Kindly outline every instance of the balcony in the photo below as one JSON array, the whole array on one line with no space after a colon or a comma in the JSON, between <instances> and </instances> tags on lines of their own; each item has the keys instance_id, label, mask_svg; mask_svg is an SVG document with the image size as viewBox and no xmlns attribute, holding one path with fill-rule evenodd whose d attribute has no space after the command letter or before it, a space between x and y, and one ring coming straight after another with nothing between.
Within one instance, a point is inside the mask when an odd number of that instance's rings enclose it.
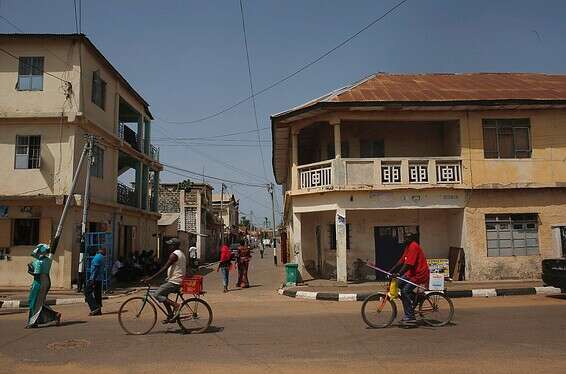
<instances>
[{"instance_id":1,"label":"balcony","mask_svg":"<svg viewBox=\"0 0 566 374\"><path fill-rule=\"evenodd\" d=\"M337 159L298 166L298 189L303 190L314 188L345 187L359 187L364 186L374 189L411 188L459 185L463 184L461 159L456 157L436 157L432 158L355 158Z\"/></svg>"},{"instance_id":2,"label":"balcony","mask_svg":"<svg viewBox=\"0 0 566 374\"><path fill-rule=\"evenodd\" d=\"M127 205L133 207L137 207L137 202L135 190L121 183L117 183L117 202L121 204Z\"/></svg>"}]
</instances>

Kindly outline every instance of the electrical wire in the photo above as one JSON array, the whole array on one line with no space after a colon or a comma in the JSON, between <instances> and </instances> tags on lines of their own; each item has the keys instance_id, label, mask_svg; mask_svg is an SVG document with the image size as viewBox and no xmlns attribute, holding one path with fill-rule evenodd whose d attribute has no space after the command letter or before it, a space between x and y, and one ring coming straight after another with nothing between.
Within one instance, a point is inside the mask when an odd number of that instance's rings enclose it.
<instances>
[{"instance_id":1,"label":"electrical wire","mask_svg":"<svg viewBox=\"0 0 566 374\"><path fill-rule=\"evenodd\" d=\"M237 181L232 180L223 178L216 177L193 171L182 168L177 167L173 165L162 163L162 165L171 169L187 173L191 175L208 178L210 179L228 183L245 186L252 187L262 188L266 188L266 184L255 184Z\"/></svg>"},{"instance_id":2,"label":"electrical wire","mask_svg":"<svg viewBox=\"0 0 566 374\"><path fill-rule=\"evenodd\" d=\"M246 56L251 97L253 113L257 132L257 136L259 151L261 159L262 165L262 169L266 180L268 179L265 164L265 159L261 145L261 137L258 118L257 111L256 102L254 94L253 79L252 71L248 45L246 28L245 17L243 6L243 0L239 0L241 18L244 41Z\"/></svg>"},{"instance_id":3,"label":"electrical wire","mask_svg":"<svg viewBox=\"0 0 566 374\"><path fill-rule=\"evenodd\" d=\"M0 19L4 20L7 23L13 27L13 28L22 33L24 33L24 31L15 24L8 19L1 15L0 14Z\"/></svg>"},{"instance_id":4,"label":"electrical wire","mask_svg":"<svg viewBox=\"0 0 566 374\"><path fill-rule=\"evenodd\" d=\"M77 15L77 0L73 0L74 6L74 15L75 25L76 33L79 34L79 27Z\"/></svg>"},{"instance_id":5,"label":"electrical wire","mask_svg":"<svg viewBox=\"0 0 566 374\"><path fill-rule=\"evenodd\" d=\"M61 78L48 72L44 71L43 70L43 74L50 76L59 80L71 86L71 82ZM0 47L0 51L13 58L19 61L20 61L19 57L16 56L4 49ZM34 67L30 64L26 64L28 63L23 62L26 66L30 67Z\"/></svg>"},{"instance_id":6,"label":"electrical wire","mask_svg":"<svg viewBox=\"0 0 566 374\"><path fill-rule=\"evenodd\" d=\"M215 139L223 137L228 137L236 135L254 133L258 130L255 129L254 130L242 131L223 134L218 135L214 136L200 137L176 138L182 140L202 140ZM270 130L271 128L267 126L267 127L260 128L260 131Z\"/></svg>"},{"instance_id":7,"label":"electrical wire","mask_svg":"<svg viewBox=\"0 0 566 374\"><path fill-rule=\"evenodd\" d=\"M299 74L319 62L347 44L351 41L395 11L409 0L402 0L394 6L359 30L332 48L313 60L303 65L293 72L274 82L264 88L245 98L216 112L193 120L181 121L174 121L158 118L162 121L171 124L182 125L197 124L219 116L235 108L251 99L260 95L283 83Z\"/></svg>"}]
</instances>

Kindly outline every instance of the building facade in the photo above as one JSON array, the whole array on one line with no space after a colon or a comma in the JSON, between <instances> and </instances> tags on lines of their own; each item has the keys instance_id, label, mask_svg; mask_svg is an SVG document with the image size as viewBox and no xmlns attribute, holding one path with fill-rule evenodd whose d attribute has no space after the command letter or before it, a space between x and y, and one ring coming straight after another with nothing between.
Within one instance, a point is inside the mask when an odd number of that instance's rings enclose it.
<instances>
[{"instance_id":1,"label":"building facade","mask_svg":"<svg viewBox=\"0 0 566 374\"><path fill-rule=\"evenodd\" d=\"M224 193L222 202L222 194L212 194L212 204L214 212L221 219L224 226L224 230L227 232L233 232L234 230L238 231L239 221L239 202L233 194Z\"/></svg>"},{"instance_id":2,"label":"building facade","mask_svg":"<svg viewBox=\"0 0 566 374\"><path fill-rule=\"evenodd\" d=\"M215 261L219 255L220 223L213 213L212 200L212 186L202 183L191 183L190 189L181 187L176 183L164 183L159 186L160 191L159 196L159 209L160 213L169 215L172 220L176 214L179 230L196 235L197 258L202 261Z\"/></svg>"},{"instance_id":3,"label":"building facade","mask_svg":"<svg viewBox=\"0 0 566 374\"><path fill-rule=\"evenodd\" d=\"M115 257L136 250L157 250L157 191L149 189L150 179L157 182L162 167L158 159L158 149L151 145L151 115L148 104L131 86L92 43L84 35L22 34L1 34L0 105L0 172L3 177L0 183L0 249L5 255L0 262L0 285L20 286L29 284L29 277L23 269L30 260L29 253L38 242L49 243L55 231L66 198L74 199L66 221L51 271L52 287L70 287L77 276L84 186L87 168L83 165L74 195L69 197L70 186L88 133L96 136L90 179L89 231L112 232L111 254Z\"/></svg>"},{"instance_id":4,"label":"building facade","mask_svg":"<svg viewBox=\"0 0 566 374\"><path fill-rule=\"evenodd\" d=\"M462 248L465 260L465 278L471 280L540 278L541 259L565 255L559 234L566 226L566 76L535 74L445 74L399 75L377 74L353 85L336 91L294 109L272 116L272 126L274 146L273 166L276 179L285 190L285 218L289 240L288 251L293 261L297 262L303 275L337 279L340 283L352 279L374 279L380 275L364 266L362 261L371 261L387 269L400 257L406 235L417 234L428 258L448 259L451 248Z\"/></svg>"}]
</instances>

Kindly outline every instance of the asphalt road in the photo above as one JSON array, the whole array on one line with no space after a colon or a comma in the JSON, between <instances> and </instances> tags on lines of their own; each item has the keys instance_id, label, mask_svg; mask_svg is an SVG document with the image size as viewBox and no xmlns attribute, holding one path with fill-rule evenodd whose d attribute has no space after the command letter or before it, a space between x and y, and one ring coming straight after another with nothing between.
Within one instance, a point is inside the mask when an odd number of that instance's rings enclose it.
<instances>
[{"instance_id":1,"label":"asphalt road","mask_svg":"<svg viewBox=\"0 0 566 374\"><path fill-rule=\"evenodd\" d=\"M343 302L304 301L277 295L275 291L281 273L272 271L271 259L257 260L250 276L257 287L223 294L219 292L218 275L214 271L206 277L211 291L206 297L214 311L213 327L210 332L199 335L181 335L177 328L158 325L151 334L144 336L129 336L124 334L118 325L116 312L123 299L114 299L105 304L103 317L88 317L86 305L73 305L56 307L63 313L65 325L24 331L26 313L0 314L0 373L26 372L43 373L93 373L143 373L147 372L258 373L272 372L323 373L375 372L382 370L422 373L526 373L563 372L566 367L566 298L535 296L502 297L486 299L454 299L456 313L453 325L440 328L421 327L409 330L396 327L378 330L367 329L360 316L361 303Z\"/></svg>"}]
</instances>

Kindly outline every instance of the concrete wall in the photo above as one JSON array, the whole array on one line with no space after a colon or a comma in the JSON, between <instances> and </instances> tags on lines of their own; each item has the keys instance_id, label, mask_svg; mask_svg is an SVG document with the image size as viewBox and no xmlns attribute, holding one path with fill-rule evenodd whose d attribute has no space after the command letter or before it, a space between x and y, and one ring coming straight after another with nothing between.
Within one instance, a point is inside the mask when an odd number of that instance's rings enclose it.
<instances>
[{"instance_id":1,"label":"concrete wall","mask_svg":"<svg viewBox=\"0 0 566 374\"><path fill-rule=\"evenodd\" d=\"M494 191L473 191L465 213L466 230L465 235L467 239L464 246L466 253L467 277L474 280L493 279L519 279L540 278L542 259L556 257L560 255L553 238L552 225L566 225L566 194L564 190L545 189L533 190L522 189L518 190ZM488 257L485 226L485 214L504 214L506 213L538 213L539 221L538 233L540 254L536 256Z\"/></svg>"},{"instance_id":2,"label":"concrete wall","mask_svg":"<svg viewBox=\"0 0 566 374\"><path fill-rule=\"evenodd\" d=\"M354 262L358 259L376 261L375 250L374 227L379 226L418 226L420 233L420 242L428 258L448 258L449 247L461 245L462 209L434 209L408 210L351 210L346 212L346 221L350 226L350 247L347 252L347 262L349 278L353 275ZM335 278L336 264L336 250L330 248L330 227L335 221L335 210L322 212L301 214L301 224L303 260L307 269L314 269L316 258L316 226L320 224L321 236L321 245L324 265L323 272L324 277Z\"/></svg>"}]
</instances>

